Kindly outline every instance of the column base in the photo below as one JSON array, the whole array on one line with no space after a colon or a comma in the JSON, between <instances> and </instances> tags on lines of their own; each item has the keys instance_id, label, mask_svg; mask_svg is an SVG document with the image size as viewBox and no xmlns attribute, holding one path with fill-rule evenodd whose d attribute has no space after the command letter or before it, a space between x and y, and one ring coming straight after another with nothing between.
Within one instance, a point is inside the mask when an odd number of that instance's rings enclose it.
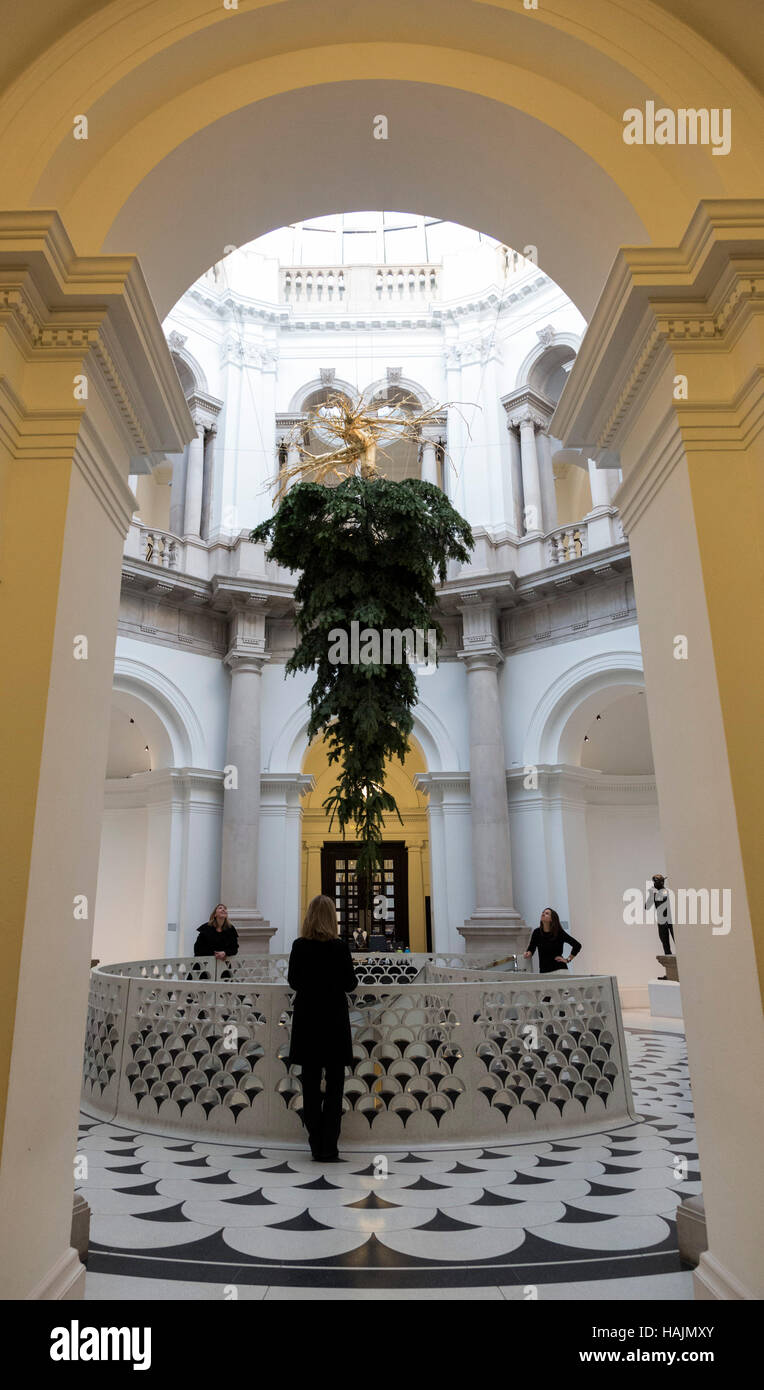
<instances>
[{"instance_id":1,"label":"column base","mask_svg":"<svg viewBox=\"0 0 764 1390\"><path fill-rule=\"evenodd\" d=\"M466 953L495 953L499 956L518 955L518 968L526 969L529 964L522 959L528 940L528 929L519 913L510 909L477 909L458 931L464 938Z\"/></svg>"},{"instance_id":2,"label":"column base","mask_svg":"<svg viewBox=\"0 0 764 1390\"><path fill-rule=\"evenodd\" d=\"M680 1203L676 1211L677 1242L681 1259L688 1265L697 1266L701 1255L708 1249L704 1203L702 1197L693 1196Z\"/></svg>"},{"instance_id":3,"label":"column base","mask_svg":"<svg viewBox=\"0 0 764 1390\"><path fill-rule=\"evenodd\" d=\"M708 1249L700 1254L697 1267L693 1275L695 1301L756 1301L760 1296L759 1292L748 1288L714 1257Z\"/></svg>"},{"instance_id":4,"label":"column base","mask_svg":"<svg viewBox=\"0 0 764 1390\"><path fill-rule=\"evenodd\" d=\"M276 928L271 926L256 909L245 909L229 908L229 918L236 928L239 940L240 954L259 954L268 953L270 949L270 940L276 933Z\"/></svg>"}]
</instances>

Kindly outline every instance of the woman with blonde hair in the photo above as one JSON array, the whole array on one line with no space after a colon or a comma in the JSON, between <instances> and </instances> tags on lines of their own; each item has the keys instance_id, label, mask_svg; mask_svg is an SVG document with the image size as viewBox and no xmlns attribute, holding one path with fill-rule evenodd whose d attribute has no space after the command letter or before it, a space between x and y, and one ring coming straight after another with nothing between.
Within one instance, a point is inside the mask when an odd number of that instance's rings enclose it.
<instances>
[{"instance_id":1,"label":"woman with blonde hair","mask_svg":"<svg viewBox=\"0 0 764 1390\"><path fill-rule=\"evenodd\" d=\"M339 937L334 903L330 898L320 895L313 898L308 907L299 937L293 942L288 969L288 983L295 992L288 1064L300 1065L303 1097L303 1120L308 1131L311 1153L316 1160L326 1162L339 1161L338 1146L341 1122L345 1067L353 1064L351 1029L346 995L357 987L357 981L349 948ZM325 1092L321 1093L321 1074L325 1072Z\"/></svg>"},{"instance_id":2,"label":"woman with blonde hair","mask_svg":"<svg viewBox=\"0 0 764 1390\"><path fill-rule=\"evenodd\" d=\"M194 949L194 956L213 956L220 961L238 954L238 935L228 916L227 906L219 902L212 911L208 920L199 927Z\"/></svg>"}]
</instances>

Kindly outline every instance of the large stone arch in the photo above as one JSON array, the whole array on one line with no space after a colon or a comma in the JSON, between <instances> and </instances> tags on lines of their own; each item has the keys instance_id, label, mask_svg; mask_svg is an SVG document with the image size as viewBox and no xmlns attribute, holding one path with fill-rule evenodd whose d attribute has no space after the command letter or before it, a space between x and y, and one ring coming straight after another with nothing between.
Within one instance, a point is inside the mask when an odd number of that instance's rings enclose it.
<instances>
[{"instance_id":1,"label":"large stone arch","mask_svg":"<svg viewBox=\"0 0 764 1390\"><path fill-rule=\"evenodd\" d=\"M192 706L182 691L164 675L144 662L118 655L115 661L113 689L134 695L158 718L166 732L172 755L172 766L205 768L206 764L206 742L201 724Z\"/></svg>"},{"instance_id":2,"label":"large stone arch","mask_svg":"<svg viewBox=\"0 0 764 1390\"><path fill-rule=\"evenodd\" d=\"M567 669L548 688L538 703L530 720L524 743L523 760L526 766L560 765L578 765L580 760L576 752L595 707L600 709L629 692L645 689L642 659L640 651L613 651L588 657Z\"/></svg>"},{"instance_id":3,"label":"large stone arch","mask_svg":"<svg viewBox=\"0 0 764 1390\"><path fill-rule=\"evenodd\" d=\"M598 0L518 12L513 0L461 0L438 16L438 45L430 43L428 23L386 15L381 39L377 6L358 4L352 43L343 16L327 8L314 34L306 29L297 3L251 3L244 12L212 7L202 15L192 0L179 0L171 24L154 8L118 0L93 12L59 39L52 27L42 56L19 75L0 108L0 128L8 154L5 193L9 205L57 206L79 251L138 251L162 312L205 267L219 260L224 248L299 217L377 204L382 189L388 206L416 206L488 232L508 244L539 243L541 264L587 314L619 243L677 241L700 197L756 196L761 179L756 133L761 126L762 100L737 66L662 6L630 0L612 6ZM649 97L674 107L708 85L739 113L734 148L724 159L711 160L705 150L665 146L624 149L621 92L637 105ZM388 112L391 133L369 153L373 118ZM89 140L72 139L72 120L77 112L89 116ZM247 55L257 51L267 23L269 56L252 61ZM247 151L247 179L231 151ZM506 199L506 187L522 187L523 198ZM209 195L210 170L215 174L215 197ZM50 103L38 101L44 84ZM446 164L432 152L448 151Z\"/></svg>"}]
</instances>

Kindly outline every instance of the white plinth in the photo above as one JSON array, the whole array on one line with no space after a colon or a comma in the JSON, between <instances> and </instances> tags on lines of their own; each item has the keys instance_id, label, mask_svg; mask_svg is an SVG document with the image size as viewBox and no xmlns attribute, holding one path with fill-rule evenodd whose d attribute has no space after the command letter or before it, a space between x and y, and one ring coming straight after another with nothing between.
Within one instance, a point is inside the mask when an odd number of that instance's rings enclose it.
<instances>
[{"instance_id":1,"label":"white plinth","mask_svg":"<svg viewBox=\"0 0 764 1390\"><path fill-rule=\"evenodd\" d=\"M652 1016L682 1018L682 1011L680 985L677 981L650 980L648 986L650 1012Z\"/></svg>"}]
</instances>

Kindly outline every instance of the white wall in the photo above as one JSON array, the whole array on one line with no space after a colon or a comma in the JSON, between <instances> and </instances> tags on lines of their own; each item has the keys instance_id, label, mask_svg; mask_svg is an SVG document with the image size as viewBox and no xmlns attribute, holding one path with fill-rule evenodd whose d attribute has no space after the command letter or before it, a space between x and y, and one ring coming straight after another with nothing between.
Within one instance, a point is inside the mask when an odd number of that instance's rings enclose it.
<instances>
[{"instance_id":1,"label":"white wall","mask_svg":"<svg viewBox=\"0 0 764 1390\"><path fill-rule=\"evenodd\" d=\"M168 806L140 806L127 809L105 809L103 817L93 942L93 956L103 962L160 956L166 951L166 941L170 814Z\"/></svg>"},{"instance_id":2,"label":"white wall","mask_svg":"<svg viewBox=\"0 0 764 1390\"><path fill-rule=\"evenodd\" d=\"M587 930L581 937L584 947L581 959L581 969L595 973L617 974L623 1001L633 1007L647 1007L647 982L664 973L655 958L662 950L656 925L625 925L623 921L623 894L630 888L644 889L646 879L663 867L663 853L657 804L634 807L627 805L588 805L586 818L589 853L590 889L590 918Z\"/></svg>"}]
</instances>

